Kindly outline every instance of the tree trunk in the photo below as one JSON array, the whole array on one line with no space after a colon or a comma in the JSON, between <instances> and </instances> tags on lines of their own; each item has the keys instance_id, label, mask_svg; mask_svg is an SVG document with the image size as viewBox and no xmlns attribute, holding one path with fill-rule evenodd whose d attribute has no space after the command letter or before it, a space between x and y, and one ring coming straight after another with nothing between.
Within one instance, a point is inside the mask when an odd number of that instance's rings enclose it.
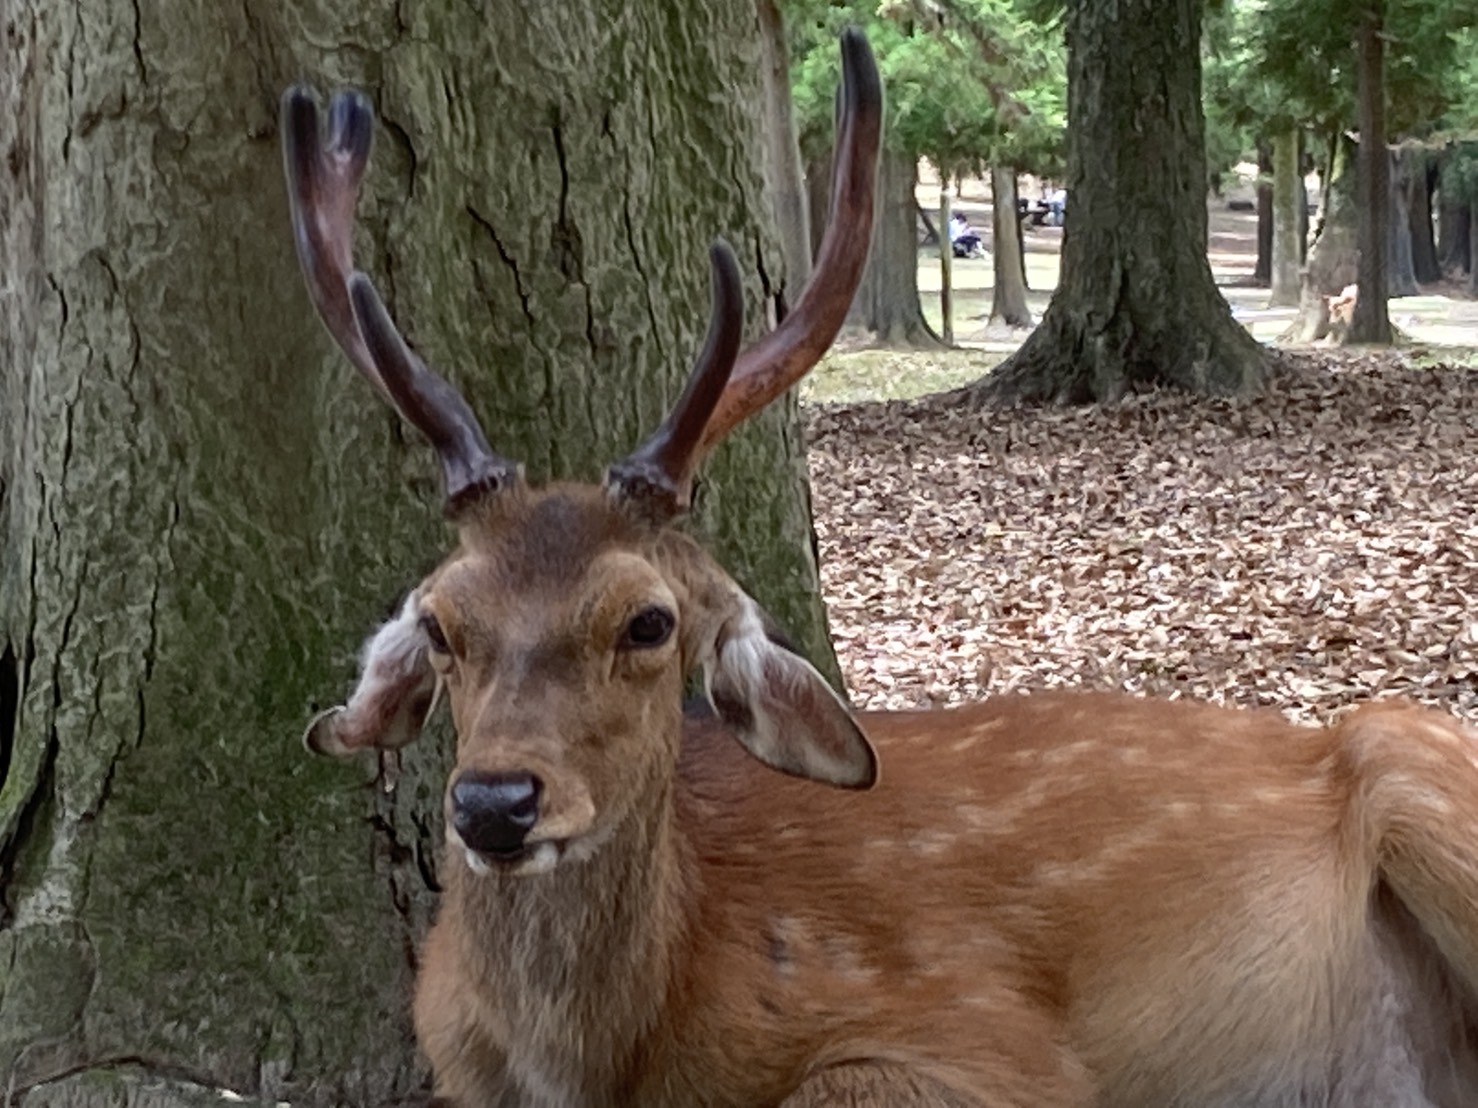
<instances>
[{"instance_id":1,"label":"tree trunk","mask_svg":"<svg viewBox=\"0 0 1478 1108\"><path fill-rule=\"evenodd\" d=\"M923 230L923 237L918 244L922 247L939 246L941 242L941 237L938 229L925 208L921 205L916 205L918 218Z\"/></svg>"},{"instance_id":2,"label":"tree trunk","mask_svg":"<svg viewBox=\"0 0 1478 1108\"><path fill-rule=\"evenodd\" d=\"M1388 273L1387 294L1392 298L1419 294L1414 263L1414 250L1410 212L1419 183L1420 165L1395 148L1388 148L1389 197L1387 247Z\"/></svg>"},{"instance_id":3,"label":"tree trunk","mask_svg":"<svg viewBox=\"0 0 1478 1108\"><path fill-rule=\"evenodd\" d=\"M1031 327L1032 317L1027 302L1017 200L1017 175L1013 167L992 166L993 292L990 321L999 320L1012 327Z\"/></svg>"},{"instance_id":4,"label":"tree trunk","mask_svg":"<svg viewBox=\"0 0 1478 1108\"><path fill-rule=\"evenodd\" d=\"M1357 273L1355 178L1355 154L1353 141L1341 134L1336 138L1323 190L1318 235L1309 250L1302 276L1299 314L1280 339L1293 342L1311 342L1327 337L1330 328L1329 299L1355 282Z\"/></svg>"},{"instance_id":5,"label":"tree trunk","mask_svg":"<svg viewBox=\"0 0 1478 1108\"><path fill-rule=\"evenodd\" d=\"M1388 273L1389 155L1385 140L1385 122L1382 26L1383 0L1366 0L1358 14L1357 51L1357 114L1360 139L1357 180L1358 198L1357 245L1358 251L1357 296L1346 342L1366 344L1390 344L1392 335L1387 306Z\"/></svg>"},{"instance_id":6,"label":"tree trunk","mask_svg":"<svg viewBox=\"0 0 1478 1108\"><path fill-rule=\"evenodd\" d=\"M1272 276L1275 211L1274 182L1275 165L1270 148L1266 143L1259 143L1257 148L1258 156L1258 176L1255 190L1257 221L1257 252L1253 276L1254 283L1265 287L1270 285Z\"/></svg>"},{"instance_id":7,"label":"tree trunk","mask_svg":"<svg viewBox=\"0 0 1478 1108\"><path fill-rule=\"evenodd\" d=\"M413 343L464 385L497 447L527 461L531 475L594 475L656 424L703 340L708 305L706 246L723 232L747 264L751 321L781 264L760 181L759 53L752 10L705 0L689 4L419 5L318 0L216 6L8 0L0 148L8 152L0 236L0 532L0 1081L9 1104L91 1106L217 1104L213 1089L302 1106L406 1104L423 1090L406 1016L415 940L431 906L447 736L386 760L387 772L308 759L296 739L315 704L332 702L351 678L353 647L447 544L431 453L356 377L314 320L290 244L276 127L277 93L296 78L372 88L384 121L366 187L360 254ZM787 401L723 449L710 471L703 520L727 563L826 666L797 409Z\"/></svg>"},{"instance_id":8,"label":"tree trunk","mask_svg":"<svg viewBox=\"0 0 1478 1108\"><path fill-rule=\"evenodd\" d=\"M1252 392L1262 384L1265 352L1234 319L1216 287L1207 258L1206 185L1200 79L1200 0L1121 0L1116 5L1068 4L1066 26L1069 61L1067 158L1068 208L1062 250L1061 280L1041 323L1013 358L966 392L971 399L1085 401L1114 398L1132 389L1164 385L1217 394Z\"/></svg>"},{"instance_id":9,"label":"tree trunk","mask_svg":"<svg viewBox=\"0 0 1478 1108\"><path fill-rule=\"evenodd\" d=\"M1439 170L1439 234L1438 251L1444 273L1453 275L1472 274L1478 266L1474 266L1475 257L1470 245L1475 223L1474 210L1478 203L1478 141L1466 140L1450 144L1442 153Z\"/></svg>"},{"instance_id":10,"label":"tree trunk","mask_svg":"<svg viewBox=\"0 0 1478 1108\"><path fill-rule=\"evenodd\" d=\"M1469 272L1471 268L1470 234L1472 223L1472 206L1459 199L1449 201L1439 193L1439 255L1444 273L1460 274Z\"/></svg>"},{"instance_id":11,"label":"tree trunk","mask_svg":"<svg viewBox=\"0 0 1478 1108\"><path fill-rule=\"evenodd\" d=\"M1469 238L1469 245L1468 256L1470 260L1468 271L1468 291L1470 295L1478 296L1478 264L1473 263L1478 260L1478 220L1472 217L1472 206L1470 203L1470 213L1468 222Z\"/></svg>"},{"instance_id":12,"label":"tree trunk","mask_svg":"<svg viewBox=\"0 0 1478 1108\"><path fill-rule=\"evenodd\" d=\"M782 281L778 281L785 302L793 303L810 277L812 258L809 206L793 110L787 41L783 17L773 0L757 0L766 124L763 130L765 179L778 231L785 269Z\"/></svg>"},{"instance_id":13,"label":"tree trunk","mask_svg":"<svg viewBox=\"0 0 1478 1108\"><path fill-rule=\"evenodd\" d=\"M878 192L871 249L862 281L853 304L848 324L867 330L879 344L906 347L938 347L939 341L923 317L918 292L917 272L918 260L917 207L915 192L918 165L914 156L885 148L880 158Z\"/></svg>"},{"instance_id":14,"label":"tree trunk","mask_svg":"<svg viewBox=\"0 0 1478 1108\"><path fill-rule=\"evenodd\" d=\"M1296 181L1298 225L1297 237L1298 247L1298 259L1300 267L1306 262L1308 254L1310 227L1309 196L1306 181L1305 161L1301 157L1298 175Z\"/></svg>"},{"instance_id":15,"label":"tree trunk","mask_svg":"<svg viewBox=\"0 0 1478 1108\"><path fill-rule=\"evenodd\" d=\"M1430 149L1423 147L1411 147L1401 153L1412 162L1408 169L1412 184L1408 196L1407 217L1412 249L1413 276L1419 284L1430 284L1441 280L1441 268L1439 264L1433 225L1432 196L1437 183L1436 161Z\"/></svg>"},{"instance_id":16,"label":"tree trunk","mask_svg":"<svg viewBox=\"0 0 1478 1108\"><path fill-rule=\"evenodd\" d=\"M1291 128L1274 136L1272 151L1273 179L1273 232L1270 306L1294 306L1299 302L1301 252L1299 240L1300 230L1300 206L1305 204L1300 186L1299 161L1299 130Z\"/></svg>"}]
</instances>

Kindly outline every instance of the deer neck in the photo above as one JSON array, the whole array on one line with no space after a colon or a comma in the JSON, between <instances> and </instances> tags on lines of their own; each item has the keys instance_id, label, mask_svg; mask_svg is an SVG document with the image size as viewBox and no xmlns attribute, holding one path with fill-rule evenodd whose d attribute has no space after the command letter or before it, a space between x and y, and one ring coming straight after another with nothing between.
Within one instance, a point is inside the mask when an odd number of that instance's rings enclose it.
<instances>
[{"instance_id":1,"label":"deer neck","mask_svg":"<svg viewBox=\"0 0 1478 1108\"><path fill-rule=\"evenodd\" d=\"M463 958L485 979L498 1000L510 1038L510 1060L525 1058L542 1070L544 1083L569 1088L572 1102L600 1102L598 1090L618 1087L629 1075L631 1063L645 1038L663 1025L663 1012L679 963L693 909L694 867L674 818L673 784L668 780L655 801L640 805L588 859L563 861L550 873L538 876L473 875L454 851L447 858L455 870L448 884L448 907L462 916Z\"/></svg>"}]
</instances>

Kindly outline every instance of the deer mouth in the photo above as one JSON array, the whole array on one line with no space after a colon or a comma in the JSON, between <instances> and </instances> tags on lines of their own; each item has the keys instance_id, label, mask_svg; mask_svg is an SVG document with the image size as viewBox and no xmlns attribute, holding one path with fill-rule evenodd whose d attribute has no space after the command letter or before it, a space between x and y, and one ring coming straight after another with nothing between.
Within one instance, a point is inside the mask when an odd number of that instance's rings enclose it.
<instances>
[{"instance_id":1,"label":"deer mouth","mask_svg":"<svg viewBox=\"0 0 1478 1108\"><path fill-rule=\"evenodd\" d=\"M475 850L458 841L453 843L463 851L466 864L470 871L477 876L489 876L495 874L523 876L533 876L547 873L554 869L565 853L566 843L559 840L545 840L526 844L516 850L507 852L492 852Z\"/></svg>"}]
</instances>

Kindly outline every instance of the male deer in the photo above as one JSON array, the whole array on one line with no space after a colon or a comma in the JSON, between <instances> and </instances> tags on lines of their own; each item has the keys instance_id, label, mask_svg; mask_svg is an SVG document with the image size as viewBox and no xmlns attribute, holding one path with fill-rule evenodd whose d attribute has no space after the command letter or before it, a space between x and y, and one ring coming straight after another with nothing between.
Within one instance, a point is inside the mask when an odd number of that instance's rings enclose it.
<instances>
[{"instance_id":1,"label":"male deer","mask_svg":"<svg viewBox=\"0 0 1478 1108\"><path fill-rule=\"evenodd\" d=\"M1292 726L1279 715L1105 694L1005 697L958 711L851 714L809 665L775 642L757 605L675 522L688 505L696 465L724 434L804 374L835 336L866 256L880 115L879 81L864 39L849 33L831 222L812 284L778 329L742 354L740 281L732 254L714 249L713 327L687 387L663 428L595 485L527 486L515 464L494 454L464 400L406 348L366 276L351 272L352 211L370 146L371 112L354 93L335 97L325 142L312 94L296 89L284 99L284 143L297 244L315 304L352 361L439 450L458 546L370 641L352 699L310 725L308 746L327 755L399 747L413 739L444 688L457 732L456 765L446 788L445 900L425 946L413 1013L441 1103L460 1106L952 1105L957 1106L1466 1106L1478 1096L1478 745L1447 717L1409 707L1366 707L1329 730ZM685 717L679 705L685 680L701 670L713 712Z\"/></svg>"}]
</instances>

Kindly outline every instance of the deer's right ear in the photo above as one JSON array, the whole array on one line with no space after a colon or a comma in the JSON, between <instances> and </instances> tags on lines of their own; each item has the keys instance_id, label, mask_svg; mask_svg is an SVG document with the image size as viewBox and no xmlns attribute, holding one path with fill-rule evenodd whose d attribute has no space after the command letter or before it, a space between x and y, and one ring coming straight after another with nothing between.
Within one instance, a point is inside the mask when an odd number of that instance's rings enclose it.
<instances>
[{"instance_id":1,"label":"deer's right ear","mask_svg":"<svg viewBox=\"0 0 1478 1108\"><path fill-rule=\"evenodd\" d=\"M419 592L412 592L394 618L379 628L363 649L360 679L347 704L320 713L310 723L302 741L311 753L342 758L367 749L397 749L417 738L434 707L438 691L438 677L429 660L427 639L419 619Z\"/></svg>"}]
</instances>

